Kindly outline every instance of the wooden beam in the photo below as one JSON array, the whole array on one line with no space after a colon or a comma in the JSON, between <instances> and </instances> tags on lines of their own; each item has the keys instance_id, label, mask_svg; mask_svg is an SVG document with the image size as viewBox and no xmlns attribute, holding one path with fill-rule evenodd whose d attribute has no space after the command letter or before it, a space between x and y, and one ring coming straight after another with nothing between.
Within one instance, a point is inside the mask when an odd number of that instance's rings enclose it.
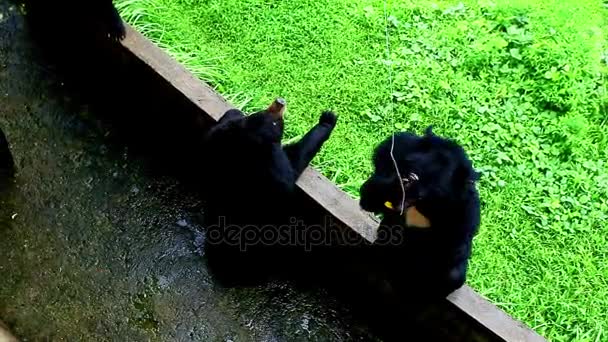
<instances>
[{"instance_id":1,"label":"wooden beam","mask_svg":"<svg viewBox=\"0 0 608 342\"><path fill-rule=\"evenodd\" d=\"M225 112L233 107L210 87L198 79L172 58L142 35L127 25L127 37L122 43L125 49L148 66L162 77L188 100L197 106L204 113L216 121L220 119ZM307 168L296 184L304 193L315 201L334 217L347 226L354 230L370 242L375 240L378 223L371 215L361 210L357 202L341 190L328 179L312 168ZM498 308L480 296L468 286L464 286L447 297L448 301L500 338L509 342L538 342L546 340L522 323L515 320Z\"/></svg>"},{"instance_id":2,"label":"wooden beam","mask_svg":"<svg viewBox=\"0 0 608 342\"><path fill-rule=\"evenodd\" d=\"M177 90L196 105L208 115L216 121L220 119L226 111L233 108L225 99L206 84L200 81L200 80L153 43L127 24L127 35L122 45L131 53L150 67L157 73L166 80Z\"/></svg>"},{"instance_id":3,"label":"wooden beam","mask_svg":"<svg viewBox=\"0 0 608 342\"><path fill-rule=\"evenodd\" d=\"M352 199L349 195L342 191L332 182L320 173L314 169L309 167L303 173L296 184L310 197L318 203L342 223L356 231L368 241L373 242L376 238L376 231L379 224L373 216L361 210L357 202Z\"/></svg>"},{"instance_id":4,"label":"wooden beam","mask_svg":"<svg viewBox=\"0 0 608 342\"><path fill-rule=\"evenodd\" d=\"M540 342L546 342L546 339L520 322L516 320L482 297L468 286L464 286L451 294L447 298L450 302L486 328L505 341Z\"/></svg>"}]
</instances>

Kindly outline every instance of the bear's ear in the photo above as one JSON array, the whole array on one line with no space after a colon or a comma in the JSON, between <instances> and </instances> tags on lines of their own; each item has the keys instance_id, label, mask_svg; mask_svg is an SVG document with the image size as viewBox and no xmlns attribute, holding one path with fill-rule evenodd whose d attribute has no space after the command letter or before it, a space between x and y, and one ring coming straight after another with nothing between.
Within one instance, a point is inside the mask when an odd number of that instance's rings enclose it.
<instances>
[{"instance_id":1,"label":"bear's ear","mask_svg":"<svg viewBox=\"0 0 608 342\"><path fill-rule=\"evenodd\" d=\"M482 175L481 173L474 170L472 172L471 181L475 182L480 180Z\"/></svg>"},{"instance_id":2,"label":"bear's ear","mask_svg":"<svg viewBox=\"0 0 608 342\"><path fill-rule=\"evenodd\" d=\"M480 174L470 167L466 165L459 165L455 170L453 174L453 180L454 184L462 185L473 182L478 181Z\"/></svg>"},{"instance_id":3,"label":"bear's ear","mask_svg":"<svg viewBox=\"0 0 608 342\"><path fill-rule=\"evenodd\" d=\"M230 109L221 117L218 123L221 123L236 119L243 118L245 117L245 114L239 110L235 109Z\"/></svg>"},{"instance_id":4,"label":"bear's ear","mask_svg":"<svg viewBox=\"0 0 608 342\"><path fill-rule=\"evenodd\" d=\"M432 131L432 126L428 126L425 131L423 137L419 138L418 147L424 151L427 151L431 149L435 143L434 139L431 138L435 137L434 133Z\"/></svg>"}]
</instances>

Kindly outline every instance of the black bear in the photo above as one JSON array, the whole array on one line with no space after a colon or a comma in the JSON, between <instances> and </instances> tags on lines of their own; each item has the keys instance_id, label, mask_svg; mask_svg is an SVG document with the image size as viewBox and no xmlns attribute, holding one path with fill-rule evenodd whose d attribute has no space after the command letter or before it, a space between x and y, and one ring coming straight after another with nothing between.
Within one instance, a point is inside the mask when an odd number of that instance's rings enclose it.
<instances>
[{"instance_id":1,"label":"black bear","mask_svg":"<svg viewBox=\"0 0 608 342\"><path fill-rule=\"evenodd\" d=\"M217 259L218 270L241 275L244 279L248 275L255 276L263 265L267 271L272 269L268 263L269 259L280 269L282 261L289 260L283 252L291 250L290 242L294 235L293 226L298 209L294 201L296 181L330 136L337 122L337 116L329 111L323 112L317 124L296 143L285 146L281 144L284 128L283 114L285 107L285 101L279 98L265 110L246 116L238 110L231 110L225 113L217 125L210 130L204 139L205 179L202 189L208 200L205 216L207 222L207 252L210 263Z\"/></svg>"},{"instance_id":2,"label":"black bear","mask_svg":"<svg viewBox=\"0 0 608 342\"><path fill-rule=\"evenodd\" d=\"M10 150L9 145L4 133L0 128L0 180L2 180L12 176L14 173L14 161Z\"/></svg>"},{"instance_id":3,"label":"black bear","mask_svg":"<svg viewBox=\"0 0 608 342\"><path fill-rule=\"evenodd\" d=\"M466 277L468 261L471 254L472 242L480 223L480 201L475 185L478 176L463 148L454 141L436 136L429 127L423 136L407 133L398 133L384 141L376 148L373 159L375 173L362 185L360 203L363 209L383 216L377 239L370 248L371 253L367 258L374 268L374 273L382 275L375 278L382 290L405 299L412 305L443 298L464 284Z\"/></svg>"}]
</instances>

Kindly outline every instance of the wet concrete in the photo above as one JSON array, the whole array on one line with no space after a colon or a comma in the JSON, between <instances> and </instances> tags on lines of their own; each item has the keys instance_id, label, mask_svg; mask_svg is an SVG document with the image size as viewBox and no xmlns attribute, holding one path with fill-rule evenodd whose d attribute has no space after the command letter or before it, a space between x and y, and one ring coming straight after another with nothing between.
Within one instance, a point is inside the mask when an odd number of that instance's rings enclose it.
<instances>
[{"instance_id":1,"label":"wet concrete","mask_svg":"<svg viewBox=\"0 0 608 342\"><path fill-rule=\"evenodd\" d=\"M0 317L21 340L214 341L327 341L374 340L365 327L352 319L350 312L321 290L297 288L288 282L274 281L266 285L244 288L222 288L205 266L204 229L200 224L203 213L200 199L170 175L155 170L150 162L123 140L114 138L113 126L101 119L103 106L93 106L71 94L35 50L20 12L5 1L0 1L0 123L12 146L17 169L16 180L0 193Z\"/></svg>"}]
</instances>

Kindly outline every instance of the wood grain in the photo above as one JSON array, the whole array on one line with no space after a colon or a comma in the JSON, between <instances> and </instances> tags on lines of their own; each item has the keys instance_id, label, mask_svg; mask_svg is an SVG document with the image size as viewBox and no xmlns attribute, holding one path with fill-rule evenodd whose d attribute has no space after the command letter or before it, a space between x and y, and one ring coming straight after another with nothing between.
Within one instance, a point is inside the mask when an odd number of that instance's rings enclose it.
<instances>
[{"instance_id":1,"label":"wood grain","mask_svg":"<svg viewBox=\"0 0 608 342\"><path fill-rule=\"evenodd\" d=\"M454 305L491 331L499 337L506 341L537 342L546 342L546 339L523 324L523 323L516 320L482 297L468 286L464 286L450 295L446 298Z\"/></svg>"}]
</instances>

